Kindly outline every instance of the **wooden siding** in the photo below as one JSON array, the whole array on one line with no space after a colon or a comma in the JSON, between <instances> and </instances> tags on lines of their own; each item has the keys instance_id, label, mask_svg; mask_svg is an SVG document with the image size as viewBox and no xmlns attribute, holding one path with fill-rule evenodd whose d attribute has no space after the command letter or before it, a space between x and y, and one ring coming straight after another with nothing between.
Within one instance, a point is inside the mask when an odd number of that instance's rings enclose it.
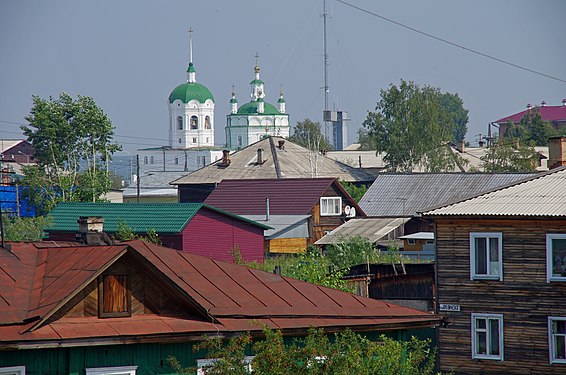
<instances>
[{"instance_id":1,"label":"wooden siding","mask_svg":"<svg viewBox=\"0 0 566 375\"><path fill-rule=\"evenodd\" d=\"M566 364L549 364L548 325L547 320L549 316L566 316L566 282L546 283L546 233L566 233L566 220L546 219L513 220L438 218L436 222L438 304L459 304L461 310L457 312L443 313L449 324L444 328L439 328L439 358L441 371L453 371L458 374L566 374ZM503 237L503 281L470 280L470 251L469 232L501 232ZM482 313L503 314L504 350L504 361L490 360L473 360L471 356L471 313Z\"/></svg>"},{"instance_id":2,"label":"wooden siding","mask_svg":"<svg viewBox=\"0 0 566 375\"><path fill-rule=\"evenodd\" d=\"M206 208L202 208L188 224L183 231L183 251L187 251L192 253L209 257L216 259L233 262L233 258L231 254L232 249L237 246L243 259L247 261L257 261L262 262L264 257L264 240L263 229L259 227L243 221L232 218Z\"/></svg>"},{"instance_id":3,"label":"wooden siding","mask_svg":"<svg viewBox=\"0 0 566 375\"><path fill-rule=\"evenodd\" d=\"M309 223L309 229L310 237L307 244L313 244L321 238L328 232L334 230L345 222L344 207L348 205L350 206L354 205L354 201L343 196L341 192L332 184L321 197L342 197L342 215L336 216L321 216L320 211L320 199L311 212L312 218L312 222Z\"/></svg>"},{"instance_id":4,"label":"wooden siding","mask_svg":"<svg viewBox=\"0 0 566 375\"><path fill-rule=\"evenodd\" d=\"M274 239L266 241L266 253L302 253L306 251L307 245L307 238L281 238L279 239Z\"/></svg>"}]
</instances>

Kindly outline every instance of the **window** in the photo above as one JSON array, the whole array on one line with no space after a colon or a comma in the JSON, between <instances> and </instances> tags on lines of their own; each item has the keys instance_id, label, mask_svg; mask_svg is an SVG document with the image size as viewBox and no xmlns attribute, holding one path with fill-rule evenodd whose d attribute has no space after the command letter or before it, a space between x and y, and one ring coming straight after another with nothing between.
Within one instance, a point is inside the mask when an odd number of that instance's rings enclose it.
<instances>
[{"instance_id":1,"label":"window","mask_svg":"<svg viewBox=\"0 0 566 375\"><path fill-rule=\"evenodd\" d=\"M131 316L131 299L127 275L114 275L110 274L101 276L99 283L99 317L116 317Z\"/></svg>"},{"instance_id":2,"label":"window","mask_svg":"<svg viewBox=\"0 0 566 375\"><path fill-rule=\"evenodd\" d=\"M122 366L120 367L115 367L93 368L86 368L86 375L136 375L137 366Z\"/></svg>"},{"instance_id":3,"label":"window","mask_svg":"<svg viewBox=\"0 0 566 375\"><path fill-rule=\"evenodd\" d=\"M197 156L197 167L204 167L206 164L206 156Z\"/></svg>"},{"instance_id":4,"label":"window","mask_svg":"<svg viewBox=\"0 0 566 375\"><path fill-rule=\"evenodd\" d=\"M180 144L182 143L182 139L180 137L178 140L179 145Z\"/></svg>"},{"instance_id":5,"label":"window","mask_svg":"<svg viewBox=\"0 0 566 375\"><path fill-rule=\"evenodd\" d=\"M183 128L183 118L180 116L178 116L177 119L177 128L178 130L182 130Z\"/></svg>"},{"instance_id":6,"label":"window","mask_svg":"<svg viewBox=\"0 0 566 375\"><path fill-rule=\"evenodd\" d=\"M192 143L195 144L197 143L197 138L195 137L192 138Z\"/></svg>"},{"instance_id":7,"label":"window","mask_svg":"<svg viewBox=\"0 0 566 375\"><path fill-rule=\"evenodd\" d=\"M205 129L211 129L211 125L210 118L211 117L207 116L205 118Z\"/></svg>"},{"instance_id":8,"label":"window","mask_svg":"<svg viewBox=\"0 0 566 375\"><path fill-rule=\"evenodd\" d=\"M144 158L144 164L148 164L148 158L146 155Z\"/></svg>"},{"instance_id":9,"label":"window","mask_svg":"<svg viewBox=\"0 0 566 375\"><path fill-rule=\"evenodd\" d=\"M243 146L242 145L242 136L238 136L237 139L238 148L239 147Z\"/></svg>"},{"instance_id":10,"label":"window","mask_svg":"<svg viewBox=\"0 0 566 375\"><path fill-rule=\"evenodd\" d=\"M150 156L150 164L154 164L155 162L154 156Z\"/></svg>"},{"instance_id":11,"label":"window","mask_svg":"<svg viewBox=\"0 0 566 375\"><path fill-rule=\"evenodd\" d=\"M322 197L320 200L320 210L321 216L337 216L342 214L342 201L341 197Z\"/></svg>"},{"instance_id":12,"label":"window","mask_svg":"<svg viewBox=\"0 0 566 375\"><path fill-rule=\"evenodd\" d=\"M415 239L409 238L408 240L407 238L407 243L411 245L415 245L416 241L415 243Z\"/></svg>"},{"instance_id":13,"label":"window","mask_svg":"<svg viewBox=\"0 0 566 375\"><path fill-rule=\"evenodd\" d=\"M197 362L197 375L204 375L206 374L206 370L214 365L219 359L198 359ZM252 367L251 363L253 359L256 356L247 356L243 358L242 364L248 365L246 367L247 372L251 374L252 372Z\"/></svg>"},{"instance_id":14,"label":"window","mask_svg":"<svg viewBox=\"0 0 566 375\"><path fill-rule=\"evenodd\" d=\"M12 367L0 367L0 375L25 375L25 366L14 366Z\"/></svg>"},{"instance_id":15,"label":"window","mask_svg":"<svg viewBox=\"0 0 566 375\"><path fill-rule=\"evenodd\" d=\"M547 263L547 282L554 281L566 281L566 234L547 234L546 237Z\"/></svg>"},{"instance_id":16,"label":"window","mask_svg":"<svg viewBox=\"0 0 566 375\"><path fill-rule=\"evenodd\" d=\"M503 314L471 314L472 334L472 358L477 359L484 359L503 360Z\"/></svg>"},{"instance_id":17,"label":"window","mask_svg":"<svg viewBox=\"0 0 566 375\"><path fill-rule=\"evenodd\" d=\"M548 328L550 363L566 363L566 317L548 317Z\"/></svg>"},{"instance_id":18,"label":"window","mask_svg":"<svg viewBox=\"0 0 566 375\"><path fill-rule=\"evenodd\" d=\"M195 130L193 129L198 129L198 120L197 116L191 116L190 123L190 129Z\"/></svg>"},{"instance_id":19,"label":"window","mask_svg":"<svg viewBox=\"0 0 566 375\"><path fill-rule=\"evenodd\" d=\"M502 259L502 233L470 233L470 266L471 280L480 279L503 280Z\"/></svg>"},{"instance_id":20,"label":"window","mask_svg":"<svg viewBox=\"0 0 566 375\"><path fill-rule=\"evenodd\" d=\"M177 156L174 160L174 164L177 165L179 164L179 159Z\"/></svg>"}]
</instances>

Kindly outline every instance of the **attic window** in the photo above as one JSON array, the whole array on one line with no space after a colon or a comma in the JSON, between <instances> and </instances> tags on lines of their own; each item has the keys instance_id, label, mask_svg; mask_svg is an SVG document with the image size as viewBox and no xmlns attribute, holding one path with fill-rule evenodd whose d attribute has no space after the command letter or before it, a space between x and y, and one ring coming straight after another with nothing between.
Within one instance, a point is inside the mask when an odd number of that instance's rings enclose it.
<instances>
[{"instance_id":1,"label":"attic window","mask_svg":"<svg viewBox=\"0 0 566 375\"><path fill-rule=\"evenodd\" d=\"M101 276L99 283L99 317L103 318L112 317L118 317L131 316L131 298L128 280L128 276L124 274L118 275L109 274Z\"/></svg>"},{"instance_id":2,"label":"attic window","mask_svg":"<svg viewBox=\"0 0 566 375\"><path fill-rule=\"evenodd\" d=\"M342 214L342 201L341 197L320 197L320 212L321 216L338 216Z\"/></svg>"}]
</instances>

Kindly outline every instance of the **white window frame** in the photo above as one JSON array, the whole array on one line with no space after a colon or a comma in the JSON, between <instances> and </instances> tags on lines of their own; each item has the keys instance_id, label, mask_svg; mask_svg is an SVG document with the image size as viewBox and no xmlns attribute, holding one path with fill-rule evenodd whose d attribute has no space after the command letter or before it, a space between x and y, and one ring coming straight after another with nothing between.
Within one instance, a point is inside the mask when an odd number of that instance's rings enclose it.
<instances>
[{"instance_id":1,"label":"white window frame","mask_svg":"<svg viewBox=\"0 0 566 375\"><path fill-rule=\"evenodd\" d=\"M320 200L320 215L323 216L340 216L342 213L342 198L338 196L336 197L321 197ZM330 212L323 212L323 201L326 201L326 208L330 207L329 202L335 202L333 201L337 199L339 202L339 211L338 213L334 212L328 213ZM332 204L332 207L334 207L334 204Z\"/></svg>"},{"instance_id":2,"label":"white window frame","mask_svg":"<svg viewBox=\"0 0 566 375\"><path fill-rule=\"evenodd\" d=\"M555 344L554 335L552 331L552 321L566 321L566 317L548 317L548 329L549 351L549 360L551 364L558 363L566 364L566 359L555 358ZM560 336L565 336L566 334L557 334Z\"/></svg>"},{"instance_id":3,"label":"white window frame","mask_svg":"<svg viewBox=\"0 0 566 375\"><path fill-rule=\"evenodd\" d=\"M206 373L205 368L210 366L214 364L216 362L220 360L220 358L216 358L214 359L197 359L197 375L206 375ZM248 365L248 372L251 374L253 370L252 365L252 360L256 357L254 356L245 356L244 360L242 361L243 363Z\"/></svg>"},{"instance_id":4,"label":"white window frame","mask_svg":"<svg viewBox=\"0 0 566 375\"><path fill-rule=\"evenodd\" d=\"M10 367L0 367L0 375L24 375L26 374L26 370L25 366L12 366Z\"/></svg>"},{"instance_id":5,"label":"white window frame","mask_svg":"<svg viewBox=\"0 0 566 375\"><path fill-rule=\"evenodd\" d=\"M552 281L566 281L566 276L553 276L553 267L552 244L552 240L557 239L566 239L566 234L548 233L546 236L546 247L547 269L547 282L549 283Z\"/></svg>"},{"instance_id":6,"label":"white window frame","mask_svg":"<svg viewBox=\"0 0 566 375\"><path fill-rule=\"evenodd\" d=\"M503 255L502 253L503 237L501 232L470 232L469 236L470 246L470 280L496 280L503 281ZM488 247L486 256L487 266L486 264L487 274L479 274L476 272L475 241L476 238L484 238L489 239L485 242ZM498 260L499 258L498 270L499 274L491 274L491 268L489 263L491 249L489 248L490 244L489 238L498 238Z\"/></svg>"},{"instance_id":7,"label":"white window frame","mask_svg":"<svg viewBox=\"0 0 566 375\"><path fill-rule=\"evenodd\" d=\"M471 313L471 330L472 352L472 359L482 359L495 360L504 361L504 343L503 314L493 314L475 313ZM499 323L498 325L499 345L499 355L483 354L477 354L476 349L478 344L476 340L477 338L476 331L477 333L476 323L476 319L479 318L486 319L486 349L489 350L490 346L489 324L489 320L497 319Z\"/></svg>"},{"instance_id":8,"label":"white window frame","mask_svg":"<svg viewBox=\"0 0 566 375\"><path fill-rule=\"evenodd\" d=\"M86 375L136 375L136 371L138 366L122 366L118 367L110 367L90 368L86 368Z\"/></svg>"}]
</instances>

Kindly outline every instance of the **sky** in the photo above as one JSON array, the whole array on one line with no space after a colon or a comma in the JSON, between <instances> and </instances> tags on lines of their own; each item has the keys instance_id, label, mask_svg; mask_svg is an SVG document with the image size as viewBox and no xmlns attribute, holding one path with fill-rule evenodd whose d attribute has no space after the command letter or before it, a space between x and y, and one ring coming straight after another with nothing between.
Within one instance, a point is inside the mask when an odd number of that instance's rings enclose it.
<instances>
[{"instance_id":1,"label":"sky","mask_svg":"<svg viewBox=\"0 0 566 375\"><path fill-rule=\"evenodd\" d=\"M19 124L24 124L31 107L33 95L58 97L61 92L92 97L110 118L115 128L116 139L130 154L139 148L167 145L168 133L167 97L174 88L185 81L188 61L188 28L193 28L193 59L197 72L197 81L208 87L215 97L215 144L222 145L225 141L224 129L233 84L240 104L248 102L256 52L260 55L261 77L265 82L266 101L275 104L282 84L291 125L306 118L321 122L324 99L322 0L161 1L107 0L2 0L0 6L0 139L23 139ZM527 104L559 105L566 96L566 0L529 0L398 0L394 1L346 0L351 4L423 32L498 59L557 78L553 79L505 64L429 37L353 8L336 0L327 0L330 105L349 113L348 144L357 141L357 131L369 112L374 110L381 91L403 79L460 95L469 114L467 141L476 144L479 134L486 135L488 123L525 109Z\"/></svg>"}]
</instances>

